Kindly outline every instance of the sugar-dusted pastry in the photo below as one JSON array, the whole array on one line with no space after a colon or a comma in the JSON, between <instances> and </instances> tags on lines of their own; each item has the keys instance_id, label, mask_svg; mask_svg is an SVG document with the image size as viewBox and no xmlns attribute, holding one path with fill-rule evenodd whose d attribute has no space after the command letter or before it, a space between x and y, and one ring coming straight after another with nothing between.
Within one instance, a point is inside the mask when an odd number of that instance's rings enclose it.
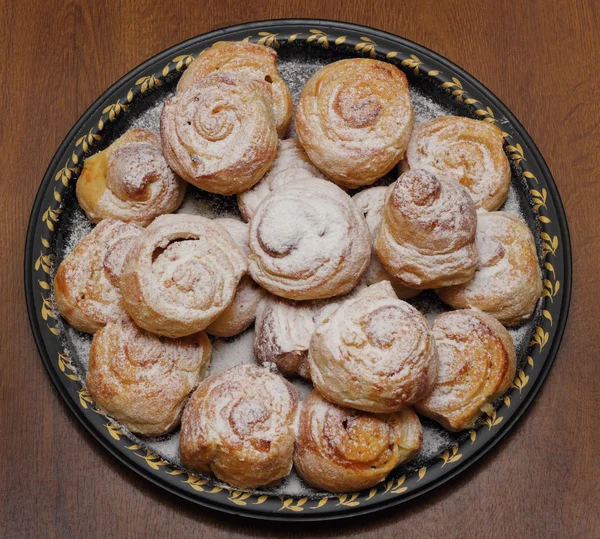
<instances>
[{"instance_id":1,"label":"sugar-dusted pastry","mask_svg":"<svg viewBox=\"0 0 600 539\"><path fill-rule=\"evenodd\" d=\"M232 368L204 380L193 394L183 413L180 441L180 451L183 464L191 470L214 474L217 478L237 488L255 488L275 483L290 473L292 465L294 446L294 430L293 425L298 406L298 394L294 387L278 375L263 367L244 364Z\"/></svg>"},{"instance_id":2,"label":"sugar-dusted pastry","mask_svg":"<svg viewBox=\"0 0 600 539\"><path fill-rule=\"evenodd\" d=\"M332 298L327 300L299 301L288 300L269 294L260 304L257 311L254 338L254 353L258 362L262 364L271 363L275 364L281 373L287 376L299 375L305 378L310 378L307 360L308 351L312 335L318 323L326 316L338 307L343 298Z\"/></svg>"},{"instance_id":3,"label":"sugar-dusted pastry","mask_svg":"<svg viewBox=\"0 0 600 539\"><path fill-rule=\"evenodd\" d=\"M261 202L250 224L250 256L249 271L255 281L273 294L290 299L320 299L347 293L358 283L370 260L371 246L371 237L365 220L346 193L332 182L318 179L305 179L290 182L277 188Z\"/></svg>"},{"instance_id":4,"label":"sugar-dusted pastry","mask_svg":"<svg viewBox=\"0 0 600 539\"><path fill-rule=\"evenodd\" d=\"M422 414L434 419L447 429L455 431L471 428L483 412L491 412L493 402L507 391L515 376L516 366L516 357L512 338L506 329L493 317L485 313L473 310L458 310L442 314L435 321L433 329L439 356L439 365L436 383L430 394L416 405L417 410Z\"/></svg>"},{"instance_id":5,"label":"sugar-dusted pastry","mask_svg":"<svg viewBox=\"0 0 600 539\"><path fill-rule=\"evenodd\" d=\"M175 211L180 205L185 194L187 184L175 175L168 165L162 153L160 136L153 131L145 129L133 129L128 131L104 150L85 159L83 169L76 185L76 192L79 203L90 220L96 223L107 217L146 226L152 222L157 216Z\"/></svg>"},{"instance_id":6,"label":"sugar-dusted pastry","mask_svg":"<svg viewBox=\"0 0 600 539\"><path fill-rule=\"evenodd\" d=\"M477 244L479 252L478 266L473 278L464 284L440 289L436 291L441 300L456 309L473 308L489 313L506 326L517 325L530 318L534 311L542 292L542 283L534 239L527 225L517 218L504 212L480 212L478 216L477 233Z\"/></svg>"},{"instance_id":7,"label":"sugar-dusted pastry","mask_svg":"<svg viewBox=\"0 0 600 539\"><path fill-rule=\"evenodd\" d=\"M174 214L159 217L137 237L126 257L121 278L121 287L126 310L139 326L156 334L174 338L193 334L203 330L221 314L233 300L237 285L247 269L246 258L224 227L214 221L198 216Z\"/></svg>"},{"instance_id":8,"label":"sugar-dusted pastry","mask_svg":"<svg viewBox=\"0 0 600 539\"><path fill-rule=\"evenodd\" d=\"M436 118L420 124L415 128L408 145L404 166L414 169L424 169L442 179L450 179L461 183L469 192L477 208L488 210L496 210L504 203L508 194L511 176L510 165L503 148L504 139L501 131L496 125L464 117L450 116Z\"/></svg>"},{"instance_id":9,"label":"sugar-dusted pastry","mask_svg":"<svg viewBox=\"0 0 600 539\"><path fill-rule=\"evenodd\" d=\"M255 185L249 190L239 194L237 198L240 211L243 217L247 222L251 219L261 201L276 188L290 181L299 179L314 178L326 179L323 175L310 161L297 139L280 140L276 158L266 175Z\"/></svg>"},{"instance_id":10,"label":"sugar-dusted pastry","mask_svg":"<svg viewBox=\"0 0 600 539\"><path fill-rule=\"evenodd\" d=\"M253 80L236 73L215 73L200 80L187 89L166 100L161 116L161 135L164 155L168 164L180 177L199 188L214 193L230 195L247 190L260 180L269 168L276 155L278 140L274 121L269 88L266 82Z\"/></svg>"},{"instance_id":11,"label":"sugar-dusted pastry","mask_svg":"<svg viewBox=\"0 0 600 539\"><path fill-rule=\"evenodd\" d=\"M241 333L254 321L259 303L267 293L255 283L249 275L244 275L238 284L234 298L230 304L206 329L209 334L221 337L230 337ZM222 218L214 220L227 230L247 259L249 254L248 239L248 225L239 220L228 218Z\"/></svg>"},{"instance_id":12,"label":"sugar-dusted pastry","mask_svg":"<svg viewBox=\"0 0 600 539\"><path fill-rule=\"evenodd\" d=\"M382 222L375 243L376 254L386 270L396 279L407 286L421 289L448 286L468 281L473 275L477 266L477 250L475 239L477 216L475 207L466 189L456 182L440 180L428 172L414 169L404 173L388 190L384 205Z\"/></svg>"},{"instance_id":13,"label":"sugar-dusted pastry","mask_svg":"<svg viewBox=\"0 0 600 539\"><path fill-rule=\"evenodd\" d=\"M369 488L380 482L397 466L412 459L419 452L422 442L422 429L417 415L409 408L391 414L373 414L335 405L324 399L317 391L313 391L301 404L294 460L295 467L301 477L314 487L336 493L354 491Z\"/></svg>"},{"instance_id":14,"label":"sugar-dusted pastry","mask_svg":"<svg viewBox=\"0 0 600 539\"><path fill-rule=\"evenodd\" d=\"M111 219L105 219L80 241L72 252L66 256L57 269L54 279L54 295L57 308L63 318L77 330L92 334L109 322L117 320L125 315L124 307L119 285L124 256L143 229L135 225Z\"/></svg>"},{"instance_id":15,"label":"sugar-dusted pastry","mask_svg":"<svg viewBox=\"0 0 600 539\"><path fill-rule=\"evenodd\" d=\"M376 60L360 58L340 60L323 67L312 76L303 88L297 108L295 122L298 138L313 163L330 178L344 187L353 188L370 184L387 173L403 158L414 123L414 116L406 76L396 67L391 64Z\"/></svg>"},{"instance_id":16,"label":"sugar-dusted pastry","mask_svg":"<svg viewBox=\"0 0 600 539\"><path fill-rule=\"evenodd\" d=\"M414 307L397 298L390 283L383 281L366 288L354 297L342 303L340 307L318 325L311 340L308 361L313 384L326 399L337 404L370 412L383 413L397 412L421 400L428 394L435 383L438 359L434 340L426 320Z\"/></svg>"},{"instance_id":17,"label":"sugar-dusted pastry","mask_svg":"<svg viewBox=\"0 0 600 539\"><path fill-rule=\"evenodd\" d=\"M91 345L86 385L93 399L100 407L132 432L148 436L161 436L178 427L186 398L197 386L207 370L211 354L211 344L206 334L202 332L180 339L170 339L160 338L141 329L127 317L115 322L110 322L96 333Z\"/></svg>"},{"instance_id":18,"label":"sugar-dusted pastry","mask_svg":"<svg viewBox=\"0 0 600 539\"><path fill-rule=\"evenodd\" d=\"M368 226L373 239L374 244L381 222L384 203L387 190L386 186L369 187L351 197L353 201L365 217ZM408 299L414 297L420 293L420 289L409 288L393 277L387 272L379 260L373 248L371 260L366 272L363 275L362 282L367 285L371 285L383 281L390 281L397 296L401 299Z\"/></svg>"},{"instance_id":19,"label":"sugar-dusted pastry","mask_svg":"<svg viewBox=\"0 0 600 539\"><path fill-rule=\"evenodd\" d=\"M245 42L217 42L211 47L202 51L198 57L192 62L182 76L177 87L177 92L184 92L208 75L217 71L221 73L235 73L247 78L268 83L271 91L274 114L278 133L281 138L285 135L290 124L293 110L291 95L285 82L281 79L276 66L277 54L275 50L269 47Z\"/></svg>"}]
</instances>

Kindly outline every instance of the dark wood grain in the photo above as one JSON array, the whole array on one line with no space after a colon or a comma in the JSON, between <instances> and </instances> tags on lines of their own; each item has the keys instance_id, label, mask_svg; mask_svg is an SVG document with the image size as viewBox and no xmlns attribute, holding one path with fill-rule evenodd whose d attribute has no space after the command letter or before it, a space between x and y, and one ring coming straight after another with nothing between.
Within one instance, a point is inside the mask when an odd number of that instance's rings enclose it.
<instances>
[{"instance_id":1,"label":"dark wood grain","mask_svg":"<svg viewBox=\"0 0 600 539\"><path fill-rule=\"evenodd\" d=\"M342 3L305 0L301 2L233 0L174 1L4 0L0 2L0 136L2 189L0 239L5 253L0 281L2 304L0 394L0 527L3 537L328 537L599 537L600 362L597 350L600 334L598 314L600 204L600 78L597 71L600 58L600 5L595 1L514 1L479 2L414 0ZM496 93L525 125L548 162L567 209L574 254L574 288L569 323L561 352L541 393L515 429L479 463L448 484L415 501L384 512L347 521L312 525L259 523L221 515L174 498L135 475L95 443L62 402L39 360L27 320L23 289L23 251L28 215L44 171L63 137L87 106L109 85L145 59L182 40L216 28L247 21L282 17L317 17L344 20L377 27L409 38L437 51L466 69Z\"/></svg>"}]
</instances>

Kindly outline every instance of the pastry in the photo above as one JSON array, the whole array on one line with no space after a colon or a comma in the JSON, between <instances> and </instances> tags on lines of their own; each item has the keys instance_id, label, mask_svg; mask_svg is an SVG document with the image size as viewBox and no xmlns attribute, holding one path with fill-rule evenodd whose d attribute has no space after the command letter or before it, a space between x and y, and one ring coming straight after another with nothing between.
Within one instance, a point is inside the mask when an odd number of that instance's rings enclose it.
<instances>
[{"instance_id":1,"label":"pastry","mask_svg":"<svg viewBox=\"0 0 600 539\"><path fill-rule=\"evenodd\" d=\"M239 194L237 198L240 211L244 219L248 221L252 218L260 202L277 187L293 180L315 178L326 179L321 172L312 165L297 139L280 140L276 158L265 176L255 185L247 191Z\"/></svg>"},{"instance_id":2,"label":"pastry","mask_svg":"<svg viewBox=\"0 0 600 539\"><path fill-rule=\"evenodd\" d=\"M386 186L369 187L354 195L352 199L360 211L363 213L373 239L373 247L381 222L384 203L387 190ZM363 275L362 282L368 286L383 281L390 281L398 298L403 299L408 299L414 297L420 293L419 289L410 288L404 285L399 281L393 278L384 268L373 249L370 263L366 271Z\"/></svg>"},{"instance_id":3,"label":"pastry","mask_svg":"<svg viewBox=\"0 0 600 539\"><path fill-rule=\"evenodd\" d=\"M77 330L88 333L94 333L108 322L117 320L125 315L123 300L119 288L119 282L125 254L143 230L138 226L111 219L105 219L77 244L74 250L66 256L57 269L54 279L54 295L57 308L63 318Z\"/></svg>"},{"instance_id":4,"label":"pastry","mask_svg":"<svg viewBox=\"0 0 600 539\"><path fill-rule=\"evenodd\" d=\"M176 176L168 166L162 153L160 136L153 131L145 129L133 129L128 131L104 150L86 159L82 172L76 184L76 192L79 203L90 220L96 223L107 217L146 226L152 222L157 216L175 211L181 205L186 189L186 183Z\"/></svg>"},{"instance_id":5,"label":"pastry","mask_svg":"<svg viewBox=\"0 0 600 539\"><path fill-rule=\"evenodd\" d=\"M324 173L341 186L352 188L370 184L387 173L403 158L414 123L414 116L406 76L397 68L391 64L376 60L360 58L337 61L322 68L313 75L303 88L297 108L295 122L298 138L312 162Z\"/></svg>"},{"instance_id":6,"label":"pastry","mask_svg":"<svg viewBox=\"0 0 600 539\"><path fill-rule=\"evenodd\" d=\"M168 433L178 426L187 396L195 389L207 370L211 354L211 344L206 334L201 332L181 339L164 339L142 330L126 317L116 322L110 322L96 333L91 345L86 385L94 401L104 410L132 432L147 436L160 436Z\"/></svg>"},{"instance_id":7,"label":"pastry","mask_svg":"<svg viewBox=\"0 0 600 539\"><path fill-rule=\"evenodd\" d=\"M451 307L459 309L472 308L489 313L506 326L518 325L531 317L542 292L542 283L534 239L527 225L515 217L503 212L480 212L478 216L477 235L477 243L479 254L477 270L471 280L463 284L437 290L438 296Z\"/></svg>"},{"instance_id":8,"label":"pastry","mask_svg":"<svg viewBox=\"0 0 600 539\"><path fill-rule=\"evenodd\" d=\"M516 368L516 357L512 338L506 329L493 317L487 314L472 310L459 310L442 314L435 321L433 329L439 356L439 365L436 383L430 394L416 405L417 410L422 414L434 419L447 429L455 431L471 428L482 413L493 411L493 402L507 391L515 376Z\"/></svg>"},{"instance_id":9,"label":"pastry","mask_svg":"<svg viewBox=\"0 0 600 539\"><path fill-rule=\"evenodd\" d=\"M249 275L244 275L238 284L235 295L231 303L206 329L207 333L220 337L231 337L244 331L254 321L259 303L267 293L255 283ZM249 256L248 237L248 225L238 220L229 218L222 218L214 220L227 230L245 256Z\"/></svg>"},{"instance_id":10,"label":"pastry","mask_svg":"<svg viewBox=\"0 0 600 539\"><path fill-rule=\"evenodd\" d=\"M202 381L184 410L180 440L180 451L183 464L191 470L213 474L219 479L237 488L254 488L272 484L289 474L292 464L294 445L294 434L293 423L297 412L298 396L296 389L281 377L265 368L253 365L239 365Z\"/></svg>"},{"instance_id":11,"label":"pastry","mask_svg":"<svg viewBox=\"0 0 600 539\"><path fill-rule=\"evenodd\" d=\"M206 218L181 214L160 216L136 238L126 258L121 279L121 288L127 312L140 327L156 334L174 338L193 334L203 330L221 314L232 301L239 281L246 271L247 265L245 257L227 231L219 224Z\"/></svg>"},{"instance_id":12,"label":"pastry","mask_svg":"<svg viewBox=\"0 0 600 539\"><path fill-rule=\"evenodd\" d=\"M475 242L477 219L476 209L467 191L458 183L451 181L442 181L424 170L411 170L406 172L389 188L385 199L382 222L375 243L376 254L386 270L396 279L407 286L420 289L448 286L468 281L474 274L477 264L477 248Z\"/></svg>"},{"instance_id":13,"label":"pastry","mask_svg":"<svg viewBox=\"0 0 600 539\"><path fill-rule=\"evenodd\" d=\"M462 184L469 192L477 208L488 210L497 210L507 198L511 177L510 165L503 148L504 139L501 131L496 125L464 117L451 116L436 118L421 124L415 128L408 145L404 166L413 169L423 169L440 178L453 180Z\"/></svg>"},{"instance_id":14,"label":"pastry","mask_svg":"<svg viewBox=\"0 0 600 539\"><path fill-rule=\"evenodd\" d=\"M435 382L438 361L435 343L426 320L414 307L397 298L390 283L384 281L366 288L354 297L342 303L340 307L318 325L311 339L308 359L311 376L314 386L328 400L337 404L370 412L383 413L397 412L421 400L429 393Z\"/></svg>"},{"instance_id":15,"label":"pastry","mask_svg":"<svg viewBox=\"0 0 600 539\"><path fill-rule=\"evenodd\" d=\"M246 78L236 73L220 74L216 73L198 81L188 89L165 101L161 116L161 136L165 158L170 167L185 180L199 188L212 193L231 195L247 190L260 180L269 168L276 155L278 140L274 121L268 84Z\"/></svg>"},{"instance_id":16,"label":"pastry","mask_svg":"<svg viewBox=\"0 0 600 539\"><path fill-rule=\"evenodd\" d=\"M418 417L410 408L391 414L373 414L339 406L328 402L316 390L302 401L294 459L295 467L301 477L314 487L336 493L354 491L370 488L384 479L394 468L416 456L422 444L422 429Z\"/></svg>"},{"instance_id":17,"label":"pastry","mask_svg":"<svg viewBox=\"0 0 600 539\"><path fill-rule=\"evenodd\" d=\"M290 299L319 299L347 293L357 284L369 263L371 251L371 238L364 217L360 214L349 196L332 182L318 179L304 179L291 182L277 188L261 202L250 224L250 253L249 271L255 281L273 294Z\"/></svg>"},{"instance_id":18,"label":"pastry","mask_svg":"<svg viewBox=\"0 0 600 539\"><path fill-rule=\"evenodd\" d=\"M338 297L327 300L303 301L295 301L287 300L269 294L260 304L257 311L254 338L254 353L259 364L273 363L283 375L288 376L300 375L305 378L310 378L307 360L308 351L312 335L319 321L337 308L339 304Z\"/></svg>"},{"instance_id":19,"label":"pastry","mask_svg":"<svg viewBox=\"0 0 600 539\"><path fill-rule=\"evenodd\" d=\"M293 110L291 95L286 84L281 78L276 68L277 52L271 48L247 42L217 42L211 47L202 51L198 57L192 62L182 76L177 87L177 93L184 92L213 72L226 73L232 72L256 81L265 81L269 84L277 130L280 137L284 137L290 124Z\"/></svg>"}]
</instances>

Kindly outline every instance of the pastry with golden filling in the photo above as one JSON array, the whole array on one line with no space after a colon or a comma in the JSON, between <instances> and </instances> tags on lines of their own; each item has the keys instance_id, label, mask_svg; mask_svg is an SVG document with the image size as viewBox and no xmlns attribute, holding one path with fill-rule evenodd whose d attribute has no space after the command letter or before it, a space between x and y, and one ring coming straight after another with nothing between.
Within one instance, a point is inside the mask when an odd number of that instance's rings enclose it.
<instances>
[{"instance_id":1,"label":"pastry with golden filling","mask_svg":"<svg viewBox=\"0 0 600 539\"><path fill-rule=\"evenodd\" d=\"M314 487L336 493L354 491L369 488L383 480L397 466L408 461L418 454L422 443L422 429L418 418L410 407L399 412L386 414L373 414L339 406L326 401L316 390L302 401L299 421L294 464L300 476Z\"/></svg>"},{"instance_id":2,"label":"pastry with golden filling","mask_svg":"<svg viewBox=\"0 0 600 539\"><path fill-rule=\"evenodd\" d=\"M507 391L515 376L516 368L516 356L512 339L509 333L494 317L482 312L471 310L458 310L442 314L435 321L433 329L439 356L439 368L436 383L431 392L425 399L416 404L416 409L422 414L432 418L449 430L456 431L471 428L479 417L486 412L491 412L493 402Z\"/></svg>"}]
</instances>

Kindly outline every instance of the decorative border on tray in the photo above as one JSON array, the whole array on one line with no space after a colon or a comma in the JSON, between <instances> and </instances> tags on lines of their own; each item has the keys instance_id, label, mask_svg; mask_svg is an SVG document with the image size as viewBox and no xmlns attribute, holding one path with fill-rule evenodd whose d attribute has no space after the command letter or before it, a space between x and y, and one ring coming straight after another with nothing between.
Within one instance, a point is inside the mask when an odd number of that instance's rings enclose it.
<instances>
[{"instance_id":1,"label":"decorative border on tray","mask_svg":"<svg viewBox=\"0 0 600 539\"><path fill-rule=\"evenodd\" d=\"M476 452L481 432L490 432L503 422L504 416L515 400L522 400L532 374L551 336L555 324L550 309L561 292L561 278L552 262L560 250L559 239L552 224L552 199L529 167L528 156L517 137L503 130L506 152L513 165L512 170L526 182L531 196L531 205L539 222L544 267L542 321L535 331L524 368L519 370L501 404L486 417L482 418L463 440L438 456L438 461L413 473L383 482L370 490L320 498L262 495L216 486L212 480L191 474L172 466L151 451L137 444L131 444L122 429L97 408L83 384L67 351L58 354L56 361L59 371L75 386L80 407L105 417L103 424L113 442L129 451L153 471L177 477L190 491L220 497L220 501L239 507L275 502L272 512L314 512L326 507L357 507L375 498L402 496L414 489L425 478L443 468L457 466L467 450L471 454ZM60 328L57 324L58 314L53 310L51 278L55 256L52 250L53 237L61 216L64 191L78 176L84 158L101 140L108 124L119 121L129 111L129 105L163 84L166 79L186 69L196 55L188 53L173 57L161 70L141 76L126 93L126 97L103 107L90 130L81 135L69 151L70 156L54 176L53 198L45 209L40 209L44 232L34 242L34 253L40 251L33 268L41 296L40 317L61 350ZM475 118L490 123L500 124L494 107L471 96L463 80L438 68L435 59L423 60L415 54L406 54L384 48L381 52L375 36L345 32L342 36L332 32L331 26L325 24L322 29L315 25L291 34L262 31L246 36L243 40L278 49L283 45L300 44L334 50L351 48L357 54L390 62L415 76L430 79L459 103L469 106Z\"/></svg>"}]
</instances>

